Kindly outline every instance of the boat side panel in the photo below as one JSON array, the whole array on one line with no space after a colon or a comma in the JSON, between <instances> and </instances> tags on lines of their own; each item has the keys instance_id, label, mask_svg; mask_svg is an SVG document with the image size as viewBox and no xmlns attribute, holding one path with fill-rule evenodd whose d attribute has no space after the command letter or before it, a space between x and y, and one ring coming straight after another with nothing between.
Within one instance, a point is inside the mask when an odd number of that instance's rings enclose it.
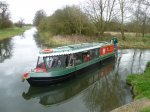
<instances>
[{"instance_id":1,"label":"boat side panel","mask_svg":"<svg viewBox=\"0 0 150 112\"><path fill-rule=\"evenodd\" d=\"M100 48L100 56L104 56L114 52L114 45L112 44L113 45L104 46Z\"/></svg>"},{"instance_id":2,"label":"boat side panel","mask_svg":"<svg viewBox=\"0 0 150 112\"><path fill-rule=\"evenodd\" d=\"M100 61L100 57L97 58L87 62L85 62L81 64L76 66L76 70L79 70L86 67L96 63Z\"/></svg>"},{"instance_id":3,"label":"boat side panel","mask_svg":"<svg viewBox=\"0 0 150 112\"><path fill-rule=\"evenodd\" d=\"M61 69L49 72L35 72L29 73L30 77L44 77L42 76L47 77L54 77L61 76L74 72L76 70L75 67L70 67L62 69Z\"/></svg>"}]
</instances>

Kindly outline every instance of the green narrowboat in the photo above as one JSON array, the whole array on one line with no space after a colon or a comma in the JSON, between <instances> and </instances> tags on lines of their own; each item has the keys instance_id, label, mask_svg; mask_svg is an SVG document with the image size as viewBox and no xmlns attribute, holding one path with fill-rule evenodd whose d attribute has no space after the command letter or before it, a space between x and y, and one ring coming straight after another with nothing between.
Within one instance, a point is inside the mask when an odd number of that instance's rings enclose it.
<instances>
[{"instance_id":1,"label":"green narrowboat","mask_svg":"<svg viewBox=\"0 0 150 112\"><path fill-rule=\"evenodd\" d=\"M100 67L101 63L98 63L93 65L91 70L85 70L85 72L82 72L77 75L83 75L75 78L73 79L76 79L69 82L69 80L67 83L63 83L60 85L44 87L45 88L38 88L32 87L30 86L26 92L26 90L22 93L22 97L26 100L33 100L34 98L39 99L39 103L46 106L58 105L64 102L66 102L71 99L78 94L82 92L95 83L95 85L97 81L106 82L104 81L107 81L102 79L113 77L110 75L113 71L115 66L114 59L109 59L104 62L103 66ZM103 86L98 86L102 89L99 90L103 91ZM107 90L106 88L105 90Z\"/></svg>"},{"instance_id":2,"label":"green narrowboat","mask_svg":"<svg viewBox=\"0 0 150 112\"><path fill-rule=\"evenodd\" d=\"M115 56L115 52L114 45L112 42L101 42L99 43L86 43L71 45L65 46L49 49L45 49L40 51L38 55L38 59L37 63L36 68L27 73L26 72L23 76L23 79L28 81L28 83L32 86L38 86L49 85L53 84L58 83L67 79L72 76L75 72L81 70L99 62L107 58L109 58Z\"/></svg>"}]
</instances>

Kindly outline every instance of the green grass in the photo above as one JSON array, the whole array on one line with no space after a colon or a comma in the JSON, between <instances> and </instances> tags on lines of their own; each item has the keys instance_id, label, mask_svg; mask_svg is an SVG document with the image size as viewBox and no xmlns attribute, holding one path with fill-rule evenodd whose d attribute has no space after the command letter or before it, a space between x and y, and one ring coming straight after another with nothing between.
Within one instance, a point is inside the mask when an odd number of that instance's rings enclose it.
<instances>
[{"instance_id":1,"label":"green grass","mask_svg":"<svg viewBox=\"0 0 150 112\"><path fill-rule=\"evenodd\" d=\"M146 98L150 99L150 61L147 65L145 72L142 74L132 74L127 77L127 83L132 85L133 89L133 92L135 96L135 99L139 99L143 98L147 97Z\"/></svg>"},{"instance_id":2,"label":"green grass","mask_svg":"<svg viewBox=\"0 0 150 112\"><path fill-rule=\"evenodd\" d=\"M148 107L143 109L139 112L150 112L150 107Z\"/></svg>"},{"instance_id":3,"label":"green grass","mask_svg":"<svg viewBox=\"0 0 150 112\"><path fill-rule=\"evenodd\" d=\"M5 38L10 38L14 36L22 34L25 30L29 29L31 27L25 27L21 28L17 27L11 27L13 28L0 29L0 40L7 39Z\"/></svg>"}]
</instances>

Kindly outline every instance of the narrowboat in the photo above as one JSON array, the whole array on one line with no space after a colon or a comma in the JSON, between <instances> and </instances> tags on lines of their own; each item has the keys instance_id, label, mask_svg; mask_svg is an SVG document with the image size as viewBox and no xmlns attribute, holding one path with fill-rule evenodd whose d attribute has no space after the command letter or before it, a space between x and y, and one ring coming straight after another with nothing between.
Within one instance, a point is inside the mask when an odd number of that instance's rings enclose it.
<instances>
[{"instance_id":1,"label":"narrowboat","mask_svg":"<svg viewBox=\"0 0 150 112\"><path fill-rule=\"evenodd\" d=\"M100 91L99 92L101 96L103 92L104 93L103 95L106 94L109 88L105 89L102 87L104 86L100 85L105 83L107 85L108 81L104 79L108 79L112 80L110 82L116 83L116 78L112 77L115 75L111 75L114 70L115 66L114 59L109 59L105 61L101 67L101 63L98 63L91 66L92 68L91 70L87 70L84 72L80 72L80 71L77 73L78 77L74 78L76 80L70 80L66 82L59 85L53 86L43 87L45 88L37 87L36 88L31 86L30 86L26 92L26 90L22 93L22 97L26 100L30 100L35 99L33 98L39 99L39 103L45 106L52 106L61 104L71 99L75 96L79 94L88 88L92 86L91 85L99 85L97 89L93 89L96 91ZM96 101L97 97L92 97L90 98L95 98ZM106 91L104 92L102 91ZM114 92L113 90L112 92ZM93 95L95 95L94 93ZM93 101L92 99L91 101ZM96 86L93 86L94 87ZM116 90L117 92L117 89Z\"/></svg>"},{"instance_id":2,"label":"narrowboat","mask_svg":"<svg viewBox=\"0 0 150 112\"><path fill-rule=\"evenodd\" d=\"M72 76L75 72L86 68L103 60L111 57L115 56L115 51L114 44L111 42L102 42L98 43L87 43L77 44L65 46L54 48L48 49L44 49L39 52L38 57L36 68L28 72L23 75L23 80L27 80L30 85L32 86L36 86L51 85L65 80Z\"/></svg>"}]
</instances>

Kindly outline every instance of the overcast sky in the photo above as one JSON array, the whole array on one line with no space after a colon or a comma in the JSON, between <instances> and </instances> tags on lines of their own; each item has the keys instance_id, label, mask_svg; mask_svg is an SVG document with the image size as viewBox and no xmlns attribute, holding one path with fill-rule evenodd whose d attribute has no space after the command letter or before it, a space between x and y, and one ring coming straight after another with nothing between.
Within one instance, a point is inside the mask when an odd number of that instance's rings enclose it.
<instances>
[{"instance_id":1,"label":"overcast sky","mask_svg":"<svg viewBox=\"0 0 150 112\"><path fill-rule=\"evenodd\" d=\"M41 9L45 10L46 14L48 15L52 14L55 10L65 7L67 5L73 5L73 4L77 5L81 4L81 3L86 0L3 0L1 1L6 1L9 5L9 9L11 16L11 20L13 20L13 22L17 22L20 18L23 18L25 23L32 23L32 21L34 17L36 11Z\"/></svg>"}]
</instances>

